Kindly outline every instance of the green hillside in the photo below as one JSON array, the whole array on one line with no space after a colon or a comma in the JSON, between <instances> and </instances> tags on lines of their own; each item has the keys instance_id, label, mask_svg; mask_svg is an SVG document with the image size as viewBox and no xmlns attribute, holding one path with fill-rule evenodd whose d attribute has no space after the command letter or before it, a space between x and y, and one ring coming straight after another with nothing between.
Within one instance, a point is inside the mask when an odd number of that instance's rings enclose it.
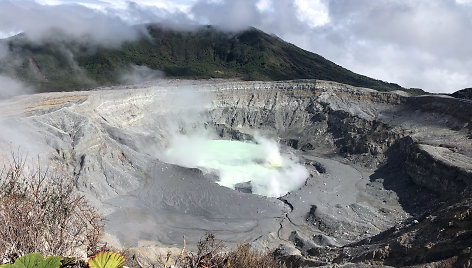
<instances>
[{"instance_id":1,"label":"green hillside","mask_svg":"<svg viewBox=\"0 0 472 268\"><path fill-rule=\"evenodd\" d=\"M119 83L123 73L130 72L133 66L145 66L153 70L162 70L166 77L199 79L214 78L240 78L244 80L322 79L385 91L404 89L398 85L377 80L354 73L318 55L299 48L276 37L265 33L254 28L234 34L224 33L209 26L203 27L191 32L167 30L155 25L146 26L151 37L143 37L136 41L126 42L117 48L94 47L71 41L53 41L40 45L29 42L21 35L7 40L11 56L1 62L0 71L17 77L33 85L41 91L72 90Z\"/></svg>"},{"instance_id":2,"label":"green hillside","mask_svg":"<svg viewBox=\"0 0 472 268\"><path fill-rule=\"evenodd\" d=\"M472 101L472 88L466 88L455 92L451 94L449 94L453 97L467 99L471 99Z\"/></svg>"}]
</instances>

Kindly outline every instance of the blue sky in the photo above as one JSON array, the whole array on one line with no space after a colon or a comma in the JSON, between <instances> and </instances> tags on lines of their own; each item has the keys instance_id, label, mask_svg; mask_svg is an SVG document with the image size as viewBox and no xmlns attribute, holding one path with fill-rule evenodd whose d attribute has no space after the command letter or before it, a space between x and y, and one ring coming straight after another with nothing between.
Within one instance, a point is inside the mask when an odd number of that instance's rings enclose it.
<instances>
[{"instance_id":1,"label":"blue sky","mask_svg":"<svg viewBox=\"0 0 472 268\"><path fill-rule=\"evenodd\" d=\"M467 87L472 87L472 6L472 0L261 0L134 0L0 0L0 34L4 37L24 30L34 38L42 39L49 28L62 28L77 36L91 34L101 43L115 43L134 38L136 34L130 25L157 21L177 28L192 24L206 24L219 25L223 30L234 31L254 26L305 49L319 54L353 71L407 87L419 87L431 92L451 92Z\"/></svg>"}]
</instances>

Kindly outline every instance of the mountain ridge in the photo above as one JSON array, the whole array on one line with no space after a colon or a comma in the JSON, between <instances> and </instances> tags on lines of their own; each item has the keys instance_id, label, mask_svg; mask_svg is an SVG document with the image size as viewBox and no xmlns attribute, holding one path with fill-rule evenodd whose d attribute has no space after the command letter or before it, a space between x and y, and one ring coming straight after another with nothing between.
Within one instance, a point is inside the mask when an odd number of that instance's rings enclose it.
<instances>
[{"instance_id":1,"label":"mountain ridge","mask_svg":"<svg viewBox=\"0 0 472 268\"><path fill-rule=\"evenodd\" d=\"M124 42L118 47L92 47L84 42L70 40L65 41L60 38L39 44L28 41L23 34L7 40L10 55L1 61L0 73L6 73L28 83L41 91L62 91L84 89L99 86L123 83L122 74L137 75L140 79L162 77L194 79L225 78L237 78L250 81L264 80L320 79L384 91L403 90L413 94L424 94L421 89L406 89L396 84L370 78L350 71L332 62L317 54L304 50L277 37L263 32L255 28L235 33L229 33L217 30L214 26L203 26L190 31L174 30L155 24L146 25L148 33L137 40Z\"/></svg>"},{"instance_id":2,"label":"mountain ridge","mask_svg":"<svg viewBox=\"0 0 472 268\"><path fill-rule=\"evenodd\" d=\"M449 95L456 98L468 99L472 100L472 88L464 88L466 89L459 90Z\"/></svg>"}]
</instances>

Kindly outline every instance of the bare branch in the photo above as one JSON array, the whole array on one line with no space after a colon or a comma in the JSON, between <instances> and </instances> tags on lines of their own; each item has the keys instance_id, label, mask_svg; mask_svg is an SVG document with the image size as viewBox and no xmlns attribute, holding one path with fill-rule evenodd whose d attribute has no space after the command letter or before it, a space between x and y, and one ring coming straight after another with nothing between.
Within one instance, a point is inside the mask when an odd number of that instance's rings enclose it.
<instances>
[{"instance_id":1,"label":"bare branch","mask_svg":"<svg viewBox=\"0 0 472 268\"><path fill-rule=\"evenodd\" d=\"M38 158L38 166L29 171L26 167L26 158L19 154L12 153L11 162L3 167L0 173L0 231L0 258L12 261L17 257L32 252L39 252L45 255L74 255L79 248L86 247L91 255L98 247L98 243L103 231L103 221L95 209L80 195L76 193L72 178L65 176L57 176L50 173L48 168L42 169Z\"/></svg>"}]
</instances>

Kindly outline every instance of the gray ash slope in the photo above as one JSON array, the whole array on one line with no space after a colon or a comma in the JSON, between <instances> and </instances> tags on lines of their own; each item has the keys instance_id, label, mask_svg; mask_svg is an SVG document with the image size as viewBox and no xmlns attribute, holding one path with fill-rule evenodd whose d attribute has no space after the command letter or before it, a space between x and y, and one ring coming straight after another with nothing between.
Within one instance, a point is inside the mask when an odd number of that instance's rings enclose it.
<instances>
[{"instance_id":1,"label":"gray ash slope","mask_svg":"<svg viewBox=\"0 0 472 268\"><path fill-rule=\"evenodd\" d=\"M467 195L461 192L472 184L472 102L447 97L437 96L408 97L400 92L387 93L330 82L309 80L273 82L212 81L163 81L124 88L107 88L86 92L48 93L17 97L1 107L4 121L29 133L42 152L47 151L53 168L62 169L75 178L78 187L106 216L110 242L127 247L153 246L158 247L181 246L184 235L191 246L207 231L230 244L250 242L261 248L275 249L294 265L319 265L333 263L361 262L402 265L439 261L459 256L464 248L458 245L444 250L429 244L435 251L426 257L398 260L405 248L424 247L427 243L415 245L412 222L426 225L425 230L444 221L429 221L425 218L462 202L467 209ZM279 141L283 151L296 155L310 173L304 186L279 198L271 198L239 192L217 185L215 176L201 170L181 167L163 162L160 155L174 133L189 132L193 129L203 129L222 139L252 140L256 133ZM462 219L457 231L462 241L470 241L470 216L463 210L455 219ZM2 137L2 147L8 147L8 137Z\"/></svg>"}]
</instances>

